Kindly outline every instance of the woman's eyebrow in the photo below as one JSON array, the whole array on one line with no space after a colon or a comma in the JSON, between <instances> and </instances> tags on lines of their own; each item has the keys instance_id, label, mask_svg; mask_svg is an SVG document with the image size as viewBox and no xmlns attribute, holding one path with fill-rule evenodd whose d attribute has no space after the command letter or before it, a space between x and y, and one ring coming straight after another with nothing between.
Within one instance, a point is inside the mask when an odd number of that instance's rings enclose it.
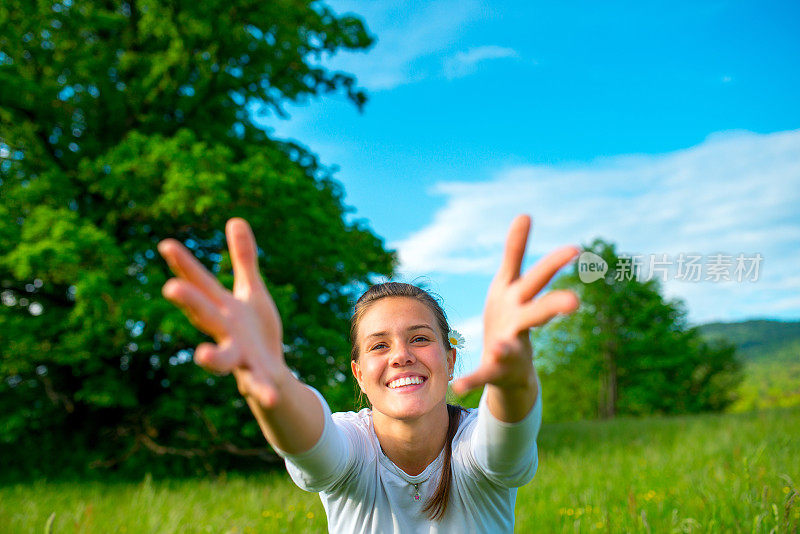
<instances>
[{"instance_id":1,"label":"woman's eyebrow","mask_svg":"<svg viewBox=\"0 0 800 534\"><path fill-rule=\"evenodd\" d=\"M375 337L380 337L384 336L388 334L388 332L384 331L379 331L381 332L376 332L368 335L367 334L366 339L369 339Z\"/></svg>"},{"instance_id":2,"label":"woman's eyebrow","mask_svg":"<svg viewBox=\"0 0 800 534\"><path fill-rule=\"evenodd\" d=\"M425 324L420 324L411 326L406 330L409 332L421 329L426 329L434 331L429 325ZM390 333L386 331L381 331L379 332L372 333L366 336L366 339L370 339L376 337L381 337L385 336Z\"/></svg>"}]
</instances>

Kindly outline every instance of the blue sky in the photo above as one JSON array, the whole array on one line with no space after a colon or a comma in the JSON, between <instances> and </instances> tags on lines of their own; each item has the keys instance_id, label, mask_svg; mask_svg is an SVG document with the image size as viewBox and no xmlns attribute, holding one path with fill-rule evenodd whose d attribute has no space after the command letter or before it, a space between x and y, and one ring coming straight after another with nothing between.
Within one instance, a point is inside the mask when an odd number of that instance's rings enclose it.
<instances>
[{"instance_id":1,"label":"blue sky","mask_svg":"<svg viewBox=\"0 0 800 534\"><path fill-rule=\"evenodd\" d=\"M346 203L401 255L400 280L423 279L443 297L448 316L467 338L461 373L474 367L480 350L480 316L486 289L500 258L506 227L515 214L526 211L535 221L528 249L528 264L559 244L583 244L598 236L616 242L619 251L635 254L762 254L757 282L683 282L670 278L664 285L666 294L686 301L691 321L734 320L757 317L800 319L800 50L800 4L793 2L492 2L437 0L429 1L332 1L334 11L361 14L378 43L367 53L340 54L323 62L329 67L354 73L371 96L362 115L339 95L288 108L292 119L264 118L262 123L279 137L297 140L319 155L324 163L338 165Z\"/></svg>"}]
</instances>

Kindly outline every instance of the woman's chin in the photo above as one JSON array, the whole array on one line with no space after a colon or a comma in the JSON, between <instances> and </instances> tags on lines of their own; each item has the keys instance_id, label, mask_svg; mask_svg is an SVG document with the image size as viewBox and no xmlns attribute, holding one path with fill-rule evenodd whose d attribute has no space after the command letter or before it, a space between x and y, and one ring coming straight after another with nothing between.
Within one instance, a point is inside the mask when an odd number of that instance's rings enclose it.
<instances>
[{"instance_id":1,"label":"woman's chin","mask_svg":"<svg viewBox=\"0 0 800 534\"><path fill-rule=\"evenodd\" d=\"M378 405L373 404L373 410L379 411L384 415L393 419L402 420L411 420L416 419L429 413L435 408L436 403L432 403L427 399L416 398L405 395L399 398L387 399Z\"/></svg>"}]
</instances>

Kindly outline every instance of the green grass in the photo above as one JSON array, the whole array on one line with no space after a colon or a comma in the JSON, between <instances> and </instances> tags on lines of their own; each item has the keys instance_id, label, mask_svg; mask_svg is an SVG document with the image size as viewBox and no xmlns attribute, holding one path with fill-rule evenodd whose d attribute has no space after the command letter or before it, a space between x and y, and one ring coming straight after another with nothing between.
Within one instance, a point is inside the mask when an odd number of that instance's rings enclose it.
<instances>
[{"instance_id":1,"label":"green grass","mask_svg":"<svg viewBox=\"0 0 800 534\"><path fill-rule=\"evenodd\" d=\"M284 472L249 477L235 476L217 480L177 480L155 481L148 476L138 483L88 482L51 482L41 481L27 485L6 486L0 490L0 532L45 532L45 525L50 514L56 512L52 532L111 533L167 532L194 533L222 533L327 531L324 511L316 494L307 493L295 487Z\"/></svg>"},{"instance_id":2,"label":"green grass","mask_svg":"<svg viewBox=\"0 0 800 534\"><path fill-rule=\"evenodd\" d=\"M796 532L800 520L800 409L794 408L758 413L700 416L548 425L543 429L540 441L540 470L535 480L518 493L517 530L525 532L544 525L547 532L772 532Z\"/></svg>"},{"instance_id":3,"label":"green grass","mask_svg":"<svg viewBox=\"0 0 800 534\"><path fill-rule=\"evenodd\" d=\"M517 532L798 532L800 522L800 408L755 413L571 423L545 425L540 436L540 469L535 480L518 492L516 520ZM297 489L283 472L251 476L231 476L223 480L176 480L156 481L146 477L138 483L88 482L48 482L0 487L0 524L3 532L44 532L48 517L55 512L52 532L110 533L115 532L294 532L326 530L325 516L317 496Z\"/></svg>"}]
</instances>

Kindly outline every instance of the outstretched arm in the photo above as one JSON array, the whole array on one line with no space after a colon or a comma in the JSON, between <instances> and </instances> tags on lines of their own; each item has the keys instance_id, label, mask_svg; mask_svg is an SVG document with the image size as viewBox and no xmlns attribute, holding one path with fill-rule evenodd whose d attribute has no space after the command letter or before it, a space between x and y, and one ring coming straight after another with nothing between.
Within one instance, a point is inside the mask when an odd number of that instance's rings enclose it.
<instances>
[{"instance_id":1,"label":"outstretched arm","mask_svg":"<svg viewBox=\"0 0 800 534\"><path fill-rule=\"evenodd\" d=\"M208 371L234 374L239 391L245 398L269 443L290 455L308 451L320 438L324 426L323 409L315 394L294 377L284 360L281 321L276 307L262 279L258 268L256 242L250 227L244 219L234 218L227 222L226 234L234 272L234 290L230 293L180 242L166 238L157 248L177 277L167 281L162 290L163 295L182 310L195 327L214 338L216 343L201 343L195 351L195 362Z\"/></svg>"},{"instance_id":2,"label":"outstretched arm","mask_svg":"<svg viewBox=\"0 0 800 534\"><path fill-rule=\"evenodd\" d=\"M530 217L520 215L511 223L502 264L490 286L484 312L484 345L480 365L474 373L453 383L453 389L458 395L486 384L486 399L490 413L500 421L512 423L522 420L531 410L539 394L539 383L533 364L529 329L546 323L556 315L574 311L578 306L578 299L572 291L551 291L539 297L537 295L559 270L578 254L578 248L568 246L556 250L538 262L530 271L519 276L530 226Z\"/></svg>"}]
</instances>

